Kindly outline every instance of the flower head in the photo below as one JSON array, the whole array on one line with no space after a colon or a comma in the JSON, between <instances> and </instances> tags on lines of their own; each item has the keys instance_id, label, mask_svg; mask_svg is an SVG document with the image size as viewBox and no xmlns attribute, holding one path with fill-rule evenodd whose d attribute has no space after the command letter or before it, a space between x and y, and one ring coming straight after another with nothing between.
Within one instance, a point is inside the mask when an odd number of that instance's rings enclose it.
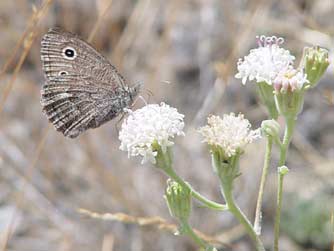
<instances>
[{"instance_id":1,"label":"flower head","mask_svg":"<svg viewBox=\"0 0 334 251\"><path fill-rule=\"evenodd\" d=\"M284 42L283 38L278 38L274 36L270 37L261 36L257 38L258 48L250 50L249 55L245 56L244 59L239 59L237 67L238 73L234 76L237 78L242 79L242 83L245 84L247 80L251 81L256 80L256 82L265 82L270 85L279 73L293 63L295 57L289 53L291 51L281 48L280 45Z\"/></svg>"},{"instance_id":2,"label":"flower head","mask_svg":"<svg viewBox=\"0 0 334 251\"><path fill-rule=\"evenodd\" d=\"M120 149L124 151L128 151L128 156L143 156L142 163L149 162L156 163L155 157L158 155L154 148L154 144L157 144L161 147L162 151L166 151L167 147L173 145L173 141L170 140L176 135L184 135L183 129L184 125L183 119L184 115L180 114L176 109L164 103L159 104L150 104L133 112L131 110L129 117L123 122L119 137L121 142Z\"/></svg>"},{"instance_id":3,"label":"flower head","mask_svg":"<svg viewBox=\"0 0 334 251\"><path fill-rule=\"evenodd\" d=\"M237 154L238 152L243 150L247 144L251 143L252 141L261 137L259 129L251 130L251 125L247 119L245 119L243 114L239 114L237 117L233 112L228 115L224 115L222 120L219 116L212 116L208 117L208 125L200 128L199 131L204 138L203 142L207 142L210 146L215 147L219 147L223 150L225 157L230 157Z\"/></svg>"},{"instance_id":4,"label":"flower head","mask_svg":"<svg viewBox=\"0 0 334 251\"><path fill-rule=\"evenodd\" d=\"M275 91L279 92L284 93L288 91L293 91L291 92L302 90L306 83L309 83L308 79L307 81L307 76L302 71L298 71L292 68L291 68L284 70L277 75L273 82L273 86L275 90Z\"/></svg>"}]
</instances>

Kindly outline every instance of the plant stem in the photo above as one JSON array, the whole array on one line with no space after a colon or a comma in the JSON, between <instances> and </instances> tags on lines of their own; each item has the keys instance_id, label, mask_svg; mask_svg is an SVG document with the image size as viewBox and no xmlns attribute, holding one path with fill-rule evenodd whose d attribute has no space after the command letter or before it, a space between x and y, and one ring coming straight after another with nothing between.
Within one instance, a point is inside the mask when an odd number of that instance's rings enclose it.
<instances>
[{"instance_id":1,"label":"plant stem","mask_svg":"<svg viewBox=\"0 0 334 251\"><path fill-rule=\"evenodd\" d=\"M187 183L181 178L177 175L175 171L171 167L169 168L165 168L163 169L166 174L171 178L182 186L187 188L190 189L192 196L199 201L204 205L209 208L211 209L223 211L228 209L226 205L215 202L208 199L196 191Z\"/></svg>"},{"instance_id":2,"label":"plant stem","mask_svg":"<svg viewBox=\"0 0 334 251\"><path fill-rule=\"evenodd\" d=\"M157 150L158 154L156 158L157 164L156 162L156 166L163 170L165 174L166 174L171 178L178 183L183 187L189 189L191 192L192 197L193 197L202 203L202 204L211 209L223 211L228 209L226 205L215 202L208 199L196 191L186 182L180 177L178 176L172 167L172 154L170 148L167 148L167 152L163 152L161 148L157 146Z\"/></svg>"},{"instance_id":3,"label":"plant stem","mask_svg":"<svg viewBox=\"0 0 334 251\"><path fill-rule=\"evenodd\" d=\"M226 182L222 181L222 191L230 212L232 213L245 228L248 234L256 244L256 250L259 251L265 251L264 247L261 241L255 232L253 227L250 222L244 214L236 204L234 198L232 194L232 185L233 181L231 182Z\"/></svg>"},{"instance_id":4,"label":"plant stem","mask_svg":"<svg viewBox=\"0 0 334 251\"><path fill-rule=\"evenodd\" d=\"M278 176L277 198L277 201L275 217L274 236L274 250L277 251L279 250L279 243L280 225L280 220L282 204L282 199L283 185L283 181L284 175L283 175L279 173Z\"/></svg>"},{"instance_id":5,"label":"plant stem","mask_svg":"<svg viewBox=\"0 0 334 251\"><path fill-rule=\"evenodd\" d=\"M262 206L263 196L266 179L268 174L268 170L270 165L270 159L272 150L272 146L273 142L272 137L268 136L267 139L266 149L264 162L262 174L260 184L256 208L254 224L254 229L258 237L261 233L261 229L262 211L261 213Z\"/></svg>"},{"instance_id":6,"label":"plant stem","mask_svg":"<svg viewBox=\"0 0 334 251\"><path fill-rule=\"evenodd\" d=\"M286 127L282 145L281 150L280 156L279 165L280 166L284 165L286 161L286 156L292 136L294 129L296 120L293 116L292 118L287 117L286 120Z\"/></svg>"},{"instance_id":7,"label":"plant stem","mask_svg":"<svg viewBox=\"0 0 334 251\"><path fill-rule=\"evenodd\" d=\"M183 232L193 239L196 243L198 245L202 248L205 249L207 248L208 244L201 239L193 230L192 228L187 221L186 222L185 220L181 222L181 228Z\"/></svg>"},{"instance_id":8,"label":"plant stem","mask_svg":"<svg viewBox=\"0 0 334 251\"><path fill-rule=\"evenodd\" d=\"M240 155L238 154L234 156L227 158L218 151L212 151L212 162L213 168L217 174L220 180L221 184L221 190L226 202L228 209L237 219L244 227L246 231L253 241L254 241L257 251L265 251L264 247L260 239L255 232L253 227L251 223L240 209L236 204L233 195L233 187L234 179L240 175L239 170L239 159Z\"/></svg>"},{"instance_id":9,"label":"plant stem","mask_svg":"<svg viewBox=\"0 0 334 251\"><path fill-rule=\"evenodd\" d=\"M277 201L275 217L274 234L274 251L278 251L279 249L279 240L280 224L280 220L282 204L283 185L284 173L279 172L278 177L277 197ZM286 125L285 132L282 145L280 151L279 167L285 165L287 154L287 153L292 136L294 130L296 119L295 117L287 117L285 118L286 122Z\"/></svg>"}]
</instances>

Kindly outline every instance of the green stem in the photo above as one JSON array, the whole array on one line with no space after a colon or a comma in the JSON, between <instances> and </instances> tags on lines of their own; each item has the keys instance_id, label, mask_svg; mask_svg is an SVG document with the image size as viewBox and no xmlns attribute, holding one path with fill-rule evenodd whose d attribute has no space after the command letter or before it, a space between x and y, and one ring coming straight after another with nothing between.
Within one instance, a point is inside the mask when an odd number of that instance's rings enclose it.
<instances>
[{"instance_id":1,"label":"green stem","mask_svg":"<svg viewBox=\"0 0 334 251\"><path fill-rule=\"evenodd\" d=\"M201 239L194 231L187 221L186 222L185 220L181 222L181 225L182 233L186 234L193 239L196 243L198 245L202 248L205 249L208 247L208 244Z\"/></svg>"},{"instance_id":2,"label":"green stem","mask_svg":"<svg viewBox=\"0 0 334 251\"><path fill-rule=\"evenodd\" d=\"M156 158L157 163L156 164L159 168L163 170L168 176L178 183L183 187L189 189L191 192L192 197L193 197L199 201L204 205L209 208L214 210L218 210L222 211L227 210L227 206L210 200L205 197L198 192L193 189L189 184L185 182L182 178L178 176L172 167L172 156L170 148L167 148L167 152L165 154L160 147L157 147L157 150L158 154Z\"/></svg>"},{"instance_id":3,"label":"green stem","mask_svg":"<svg viewBox=\"0 0 334 251\"><path fill-rule=\"evenodd\" d=\"M280 173L279 172L278 179L277 198L276 213L275 217L274 236L274 250L277 251L279 250L279 243L280 225L280 220L282 205L282 201L283 185L283 181L284 175L283 175Z\"/></svg>"},{"instance_id":4,"label":"green stem","mask_svg":"<svg viewBox=\"0 0 334 251\"><path fill-rule=\"evenodd\" d=\"M278 178L277 197L277 201L275 217L274 234L274 251L278 251L279 249L279 240L280 224L280 220L282 204L283 185L284 173L279 172ZM279 167L285 165L286 161L287 153L292 136L294 130L296 119L295 117L287 117L285 118L286 122L286 125L285 132L282 145L280 151Z\"/></svg>"},{"instance_id":5,"label":"green stem","mask_svg":"<svg viewBox=\"0 0 334 251\"><path fill-rule=\"evenodd\" d=\"M265 251L264 247L261 241L255 232L253 227L250 222L244 214L236 204L234 198L232 194L232 183L234 182L223 182L222 180L222 191L225 199L228 206L229 211L233 214L244 227L249 236L250 236L255 243L256 245L256 250L259 251Z\"/></svg>"},{"instance_id":6,"label":"green stem","mask_svg":"<svg viewBox=\"0 0 334 251\"><path fill-rule=\"evenodd\" d=\"M226 205L215 202L208 199L196 191L187 183L181 178L177 175L175 171L171 167L169 168L163 168L164 172L171 178L178 183L183 187L190 189L192 196L199 201L204 205L209 208L211 209L223 211L228 209Z\"/></svg>"},{"instance_id":7,"label":"green stem","mask_svg":"<svg viewBox=\"0 0 334 251\"><path fill-rule=\"evenodd\" d=\"M237 219L244 227L246 231L253 241L254 241L257 251L265 251L264 247L260 239L255 232L253 227L251 223L240 209L235 202L232 192L233 188L234 179L239 176L239 159L240 155L238 154L234 156L227 158L218 151L213 151L212 156L212 161L213 167L219 178L221 183L221 187L222 193L225 199L228 209Z\"/></svg>"},{"instance_id":8,"label":"green stem","mask_svg":"<svg viewBox=\"0 0 334 251\"><path fill-rule=\"evenodd\" d=\"M279 165L280 166L284 165L286 161L287 149L288 151L289 145L291 140L295 125L296 121L296 118L292 117L292 118L287 117L286 120L286 127L282 145L281 148L280 156Z\"/></svg>"},{"instance_id":9,"label":"green stem","mask_svg":"<svg viewBox=\"0 0 334 251\"><path fill-rule=\"evenodd\" d=\"M265 156L262 174L260 184L257 202L255 216L254 225L254 229L258 237L261 233L261 226L262 212L261 212L263 197L264 189L269 168L270 164L270 159L272 150L272 146L273 142L272 137L268 136L267 140Z\"/></svg>"}]
</instances>

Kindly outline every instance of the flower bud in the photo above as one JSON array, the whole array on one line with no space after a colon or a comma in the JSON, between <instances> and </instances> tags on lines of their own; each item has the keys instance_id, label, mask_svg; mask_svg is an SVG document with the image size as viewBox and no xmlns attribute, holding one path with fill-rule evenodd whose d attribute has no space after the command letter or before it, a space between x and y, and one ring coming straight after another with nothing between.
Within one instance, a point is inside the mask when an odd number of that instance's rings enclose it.
<instances>
[{"instance_id":1,"label":"flower bud","mask_svg":"<svg viewBox=\"0 0 334 251\"><path fill-rule=\"evenodd\" d=\"M304 94L306 86L309 82L306 76L302 71L293 69L291 66L278 74L273 83L275 91L274 92L274 96L277 112L285 117L295 117L302 111L304 100Z\"/></svg>"},{"instance_id":2,"label":"flower bud","mask_svg":"<svg viewBox=\"0 0 334 251\"><path fill-rule=\"evenodd\" d=\"M280 127L279 123L275 120L271 119L272 120L264 120L261 124L261 129L263 133L267 136L269 136L273 138L279 138Z\"/></svg>"},{"instance_id":3,"label":"flower bud","mask_svg":"<svg viewBox=\"0 0 334 251\"><path fill-rule=\"evenodd\" d=\"M304 90L307 85L309 82L307 78L306 74L303 73L303 71L294 69L292 67L288 67L290 68L285 69L279 73L276 77L273 82L274 90L275 88L275 93L283 93L300 91Z\"/></svg>"},{"instance_id":4,"label":"flower bud","mask_svg":"<svg viewBox=\"0 0 334 251\"><path fill-rule=\"evenodd\" d=\"M165 198L171 215L172 216L182 221L186 220L189 218L191 211L191 192L189 188L185 187L183 187L178 183L169 179L167 182L167 186L165 194Z\"/></svg>"},{"instance_id":5,"label":"flower bud","mask_svg":"<svg viewBox=\"0 0 334 251\"><path fill-rule=\"evenodd\" d=\"M304 50L304 56L303 60L304 64L305 72L307 74L307 78L309 82L309 86L312 88L316 86L319 80L322 76L327 68L329 64L328 55L328 50L324 49L317 46L315 47L306 47Z\"/></svg>"},{"instance_id":6,"label":"flower bud","mask_svg":"<svg viewBox=\"0 0 334 251\"><path fill-rule=\"evenodd\" d=\"M297 91L293 92L289 91L285 93L283 93L279 92L275 94L275 101L278 112L285 117L295 118L302 111L304 102L304 91Z\"/></svg>"},{"instance_id":7,"label":"flower bud","mask_svg":"<svg viewBox=\"0 0 334 251\"><path fill-rule=\"evenodd\" d=\"M208 247L204 250L207 251L216 251L218 250L214 247Z\"/></svg>"},{"instance_id":8,"label":"flower bud","mask_svg":"<svg viewBox=\"0 0 334 251\"><path fill-rule=\"evenodd\" d=\"M288 167L286 166L281 166L277 168L279 169L278 170L279 174L284 175L286 175L289 171Z\"/></svg>"}]
</instances>

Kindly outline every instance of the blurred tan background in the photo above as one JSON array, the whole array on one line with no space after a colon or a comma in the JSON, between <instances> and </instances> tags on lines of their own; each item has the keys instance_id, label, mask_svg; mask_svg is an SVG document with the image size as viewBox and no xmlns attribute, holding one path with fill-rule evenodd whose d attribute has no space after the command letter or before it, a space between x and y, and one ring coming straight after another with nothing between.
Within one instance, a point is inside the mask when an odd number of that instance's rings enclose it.
<instances>
[{"instance_id":1,"label":"blurred tan background","mask_svg":"<svg viewBox=\"0 0 334 251\"><path fill-rule=\"evenodd\" d=\"M329 49L333 62L334 5L332 0L261 0L182 0L35 0L0 0L0 161L0 229L2 250L29 251L63 250L144 251L196 250L194 244L185 237L177 237L166 231L160 231L155 227L140 227L136 225L92 219L78 213L78 207L101 213L123 212L133 216L161 216L171 223L175 223L169 214L163 198L166 177L149 165L141 166L139 160L129 159L119 148L117 119L74 140L65 138L51 127L41 111L39 91L44 81L39 54L41 36L51 27L58 26L78 34L85 39L91 36L92 44L114 64L131 83L142 82L154 95L147 100L152 103L167 102L186 116L186 137L177 139L175 147L175 167L178 173L187 180L199 191L214 200L222 202L217 180L212 171L208 152L195 130L206 122L207 115L242 111L256 128L267 118L264 109L258 104L253 85L248 83L244 88L234 77L237 59L247 54L250 48L256 47L255 36L260 34L283 36L286 42L284 46L297 56L297 64L304 46L319 45ZM290 172L285 179L281 243L282 251L313 250L331 251L333 231L330 220L334 207L334 115L333 97L334 93L333 65L330 66L319 86L307 94L303 112L300 116L288 160ZM228 213L211 212L195 203L191 221L194 227L227 244L223 250L252 251L253 247L233 217ZM259 179L261 171L265 141L261 140L249 147L242 159L242 175L237 182L235 195L242 209L253 220ZM272 245L273 219L275 200L277 149L275 149L264 201L263 238L269 250Z\"/></svg>"}]
</instances>

